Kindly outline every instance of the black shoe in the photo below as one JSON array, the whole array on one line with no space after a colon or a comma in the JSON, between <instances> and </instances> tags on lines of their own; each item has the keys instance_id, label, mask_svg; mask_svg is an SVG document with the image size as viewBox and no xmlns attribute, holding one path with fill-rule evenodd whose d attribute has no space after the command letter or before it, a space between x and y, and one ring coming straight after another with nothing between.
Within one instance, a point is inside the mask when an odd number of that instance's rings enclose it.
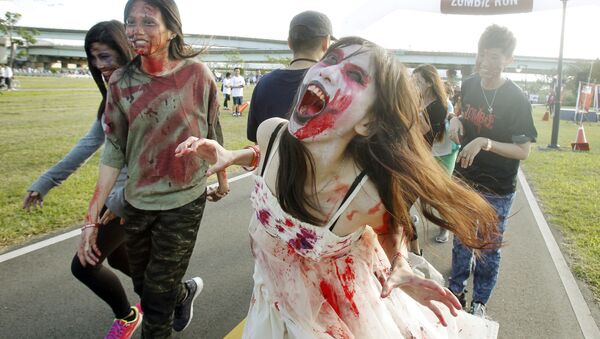
<instances>
[{"instance_id":1,"label":"black shoe","mask_svg":"<svg viewBox=\"0 0 600 339\"><path fill-rule=\"evenodd\" d=\"M173 328L174 331L179 332L185 330L190 323L193 317L193 303L196 297L199 295L203 288L203 280L199 277L195 277L186 281L184 284L187 289L187 294L185 298L178 304L175 307L174 313Z\"/></svg>"},{"instance_id":2,"label":"black shoe","mask_svg":"<svg viewBox=\"0 0 600 339\"><path fill-rule=\"evenodd\" d=\"M463 292L459 294L454 293L456 292L451 291L456 297L459 301L463 309L465 309L466 305L466 291Z\"/></svg>"}]
</instances>

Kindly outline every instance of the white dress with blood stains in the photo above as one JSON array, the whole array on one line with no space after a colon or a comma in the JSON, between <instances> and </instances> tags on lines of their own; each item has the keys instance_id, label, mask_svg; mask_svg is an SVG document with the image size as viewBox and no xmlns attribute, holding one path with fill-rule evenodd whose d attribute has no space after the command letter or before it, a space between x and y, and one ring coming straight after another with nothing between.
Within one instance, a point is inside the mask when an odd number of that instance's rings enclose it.
<instances>
[{"instance_id":1,"label":"white dress with blood stains","mask_svg":"<svg viewBox=\"0 0 600 339\"><path fill-rule=\"evenodd\" d=\"M321 227L302 222L285 213L261 176L255 176L255 185L251 198L255 212L249 227L255 261L254 288L245 328L243 338L277 339L286 338L497 338L498 323L472 316L462 311L454 318L441 303L449 327L443 327L432 312L399 289L395 289L388 298L382 299L380 295L382 286L376 276L389 272L389 262L372 229L368 225L344 237L337 236L329 230L329 225ZM337 212L342 212L353 198L349 198Z\"/></svg>"}]
</instances>

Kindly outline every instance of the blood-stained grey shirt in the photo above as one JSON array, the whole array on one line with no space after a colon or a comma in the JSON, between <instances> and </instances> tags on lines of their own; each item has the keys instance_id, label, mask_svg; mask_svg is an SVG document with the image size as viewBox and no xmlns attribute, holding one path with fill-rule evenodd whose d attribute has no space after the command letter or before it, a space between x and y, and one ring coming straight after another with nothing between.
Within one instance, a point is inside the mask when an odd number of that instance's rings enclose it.
<instances>
[{"instance_id":1,"label":"blood-stained grey shirt","mask_svg":"<svg viewBox=\"0 0 600 339\"><path fill-rule=\"evenodd\" d=\"M128 178L125 188L125 199L134 207L145 210L167 210L182 206L196 199L205 191L207 163L196 156L178 158L174 156L175 148L190 136L207 137L210 128L216 129L217 135L221 135L218 113L217 87L211 72L203 63L187 58L166 75L156 76L149 75L136 68L129 75L120 68L111 78L104 120L104 130L107 137L102 163L111 167L120 168L126 165L128 169Z\"/></svg>"}]
</instances>

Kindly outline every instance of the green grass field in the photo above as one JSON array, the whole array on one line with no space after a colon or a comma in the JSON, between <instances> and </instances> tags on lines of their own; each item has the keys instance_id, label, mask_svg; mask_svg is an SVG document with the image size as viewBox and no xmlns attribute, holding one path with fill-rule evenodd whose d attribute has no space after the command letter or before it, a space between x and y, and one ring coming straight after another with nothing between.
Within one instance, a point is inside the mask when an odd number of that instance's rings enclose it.
<instances>
[{"instance_id":1,"label":"green grass field","mask_svg":"<svg viewBox=\"0 0 600 339\"><path fill-rule=\"evenodd\" d=\"M21 90L0 93L0 174L0 251L10 246L22 243L33 237L50 233L78 224L83 220L89 200L94 189L99 159L99 152L60 186L54 189L45 197L43 209L28 213L21 209L22 201L29 186L36 178L62 158L89 129L96 116L101 97L97 90L88 90L96 88L93 79L41 77L19 77ZM246 139L246 116L239 118L232 117L229 111L223 111L221 117L227 148L240 148L250 143ZM245 100L249 100L254 86L250 86L245 91ZM233 173L241 170L238 167L230 169ZM27 90L46 88L49 90Z\"/></svg>"},{"instance_id":2,"label":"green grass field","mask_svg":"<svg viewBox=\"0 0 600 339\"><path fill-rule=\"evenodd\" d=\"M589 152L572 152L569 145L576 140L578 126L572 122L560 121L558 144L562 147L559 151L540 150L550 143L552 121L545 122L541 121L544 110L541 106L534 110L534 119L539 136L528 160L523 162L522 166L544 212L548 222L562 231L565 236L565 244L573 261L572 269L577 275L588 283L598 300L600 299L600 123L584 123L584 130L591 149Z\"/></svg>"},{"instance_id":3,"label":"green grass field","mask_svg":"<svg viewBox=\"0 0 600 339\"><path fill-rule=\"evenodd\" d=\"M21 77L21 91L0 92L0 174L0 250L22 243L31 238L69 228L82 221L97 177L98 155L94 157L63 184L46 195L43 210L26 213L21 208L22 200L29 185L48 168L60 160L87 131L95 116L100 97L91 79ZM564 233L566 246L573 261L573 268L577 275L589 283L596 296L600 299L600 182L600 123L585 123L585 131L591 147L591 152L572 152L568 147L575 138L577 126L571 122L560 121L559 144L564 147L559 151L541 151L538 146L546 146L550 141L551 122L541 122L543 109L539 107L534 110L534 118L539 134L538 143L534 146L530 157L522 166L537 196L549 222ZM223 111L221 117L227 148L239 148L248 144L246 137L246 118L233 118L229 111ZM245 91L245 100L249 100L253 87ZM48 88L44 90L27 91L28 88Z\"/></svg>"}]
</instances>

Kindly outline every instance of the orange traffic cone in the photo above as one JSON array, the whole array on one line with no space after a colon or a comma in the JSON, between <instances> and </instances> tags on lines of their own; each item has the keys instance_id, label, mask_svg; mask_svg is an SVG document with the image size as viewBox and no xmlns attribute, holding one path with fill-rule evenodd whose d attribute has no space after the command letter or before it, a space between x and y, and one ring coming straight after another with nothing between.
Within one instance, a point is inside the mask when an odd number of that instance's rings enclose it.
<instances>
[{"instance_id":1,"label":"orange traffic cone","mask_svg":"<svg viewBox=\"0 0 600 339\"><path fill-rule=\"evenodd\" d=\"M542 118L542 121L549 121L550 113L549 111L545 111L545 112Z\"/></svg>"},{"instance_id":2,"label":"orange traffic cone","mask_svg":"<svg viewBox=\"0 0 600 339\"><path fill-rule=\"evenodd\" d=\"M241 106L240 104L239 111L241 113L243 113L245 109L249 106L250 101L248 101L244 102Z\"/></svg>"},{"instance_id":3,"label":"orange traffic cone","mask_svg":"<svg viewBox=\"0 0 600 339\"><path fill-rule=\"evenodd\" d=\"M589 145L586 138L583 125L580 125L578 129L577 135L575 143L571 143L572 149L574 151L588 151L590 150Z\"/></svg>"}]
</instances>

